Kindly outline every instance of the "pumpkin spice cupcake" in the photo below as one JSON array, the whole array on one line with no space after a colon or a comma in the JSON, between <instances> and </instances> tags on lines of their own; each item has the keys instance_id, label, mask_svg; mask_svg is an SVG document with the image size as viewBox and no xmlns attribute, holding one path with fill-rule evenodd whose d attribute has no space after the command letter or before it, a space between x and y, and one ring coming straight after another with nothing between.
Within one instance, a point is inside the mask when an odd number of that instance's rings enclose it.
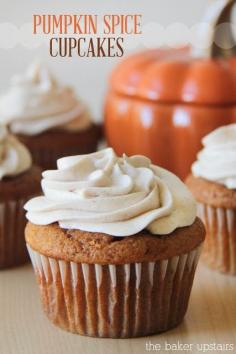
<instances>
[{"instance_id":1,"label":"pumpkin spice cupcake","mask_svg":"<svg viewBox=\"0 0 236 354\"><path fill-rule=\"evenodd\" d=\"M24 230L26 223L25 214L23 206L27 200L40 192L40 182L41 172L39 168L32 165L31 157L29 152L16 138L8 133L6 127L0 126L0 197L1 195L0 207L0 269L17 265L25 262L28 258L27 252L24 239Z\"/></svg>"},{"instance_id":2,"label":"pumpkin spice cupcake","mask_svg":"<svg viewBox=\"0 0 236 354\"><path fill-rule=\"evenodd\" d=\"M194 195L198 202L198 214L204 222L206 229L206 240L203 251L203 260L211 267L226 273L236 274L236 124L231 124L217 129L205 137L202 142L204 147L202 151L197 155L198 159L192 166L192 174L187 178L186 183Z\"/></svg>"},{"instance_id":3,"label":"pumpkin spice cupcake","mask_svg":"<svg viewBox=\"0 0 236 354\"><path fill-rule=\"evenodd\" d=\"M28 222L25 233L26 241L39 284L44 310L51 321L62 328L72 332L91 336L120 338L142 336L168 330L181 322L186 311L199 254L205 232L203 224L196 216L196 204L191 194L186 187L176 176L161 168L151 164L150 160L143 156L117 157L112 149L108 148L93 154L63 158L57 161L58 170L43 172L42 188L45 196L32 199L25 206Z\"/></svg>"},{"instance_id":4,"label":"pumpkin spice cupcake","mask_svg":"<svg viewBox=\"0 0 236 354\"><path fill-rule=\"evenodd\" d=\"M11 87L5 94L0 97L0 120L3 124L7 124L12 132L17 135L22 142L28 147L32 154L33 160L36 164L43 167L44 169L56 167L55 163L58 158L68 155L89 153L96 150L101 128L98 127L92 122L90 114L87 108L75 95L74 91L69 87L60 85L50 73L47 69L38 64L34 64L29 69L25 75L13 77Z\"/></svg>"}]
</instances>

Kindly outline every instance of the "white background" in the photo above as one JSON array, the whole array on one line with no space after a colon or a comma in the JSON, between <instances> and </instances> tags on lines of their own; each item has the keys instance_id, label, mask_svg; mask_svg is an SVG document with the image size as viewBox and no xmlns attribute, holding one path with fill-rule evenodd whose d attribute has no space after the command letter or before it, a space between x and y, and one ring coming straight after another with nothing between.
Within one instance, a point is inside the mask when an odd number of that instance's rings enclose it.
<instances>
[{"instance_id":1,"label":"white background","mask_svg":"<svg viewBox=\"0 0 236 354\"><path fill-rule=\"evenodd\" d=\"M8 86L10 77L14 74L23 72L32 61L36 59L44 60L61 81L73 85L78 93L90 106L95 119L101 119L102 115L102 105L105 92L107 88L107 79L112 68L116 63L118 59L110 58L80 58L76 56L72 58L50 58L46 44L32 49L31 40L31 27L29 24L32 20L32 14L46 14L50 13L55 14L63 13L82 14L98 14L113 13L122 14L135 13L142 14L143 18L143 27L154 22L161 25L165 28L174 23L181 23L188 27L200 22L208 5L215 0L102 0L68 0L60 1L42 0L38 1L32 0L23 0L19 1L7 0L0 0L0 92L4 92ZM184 40L185 32L181 29L176 32L167 34L167 40L179 41ZM152 46L154 38L159 46L161 38L153 32L152 39ZM8 31L6 23L10 23L14 25L13 30ZM145 48L144 43L139 43L135 49L136 50ZM8 44L11 48L6 49L6 36ZM17 29L20 29L22 25L26 26L21 32ZM25 36L25 46L22 42ZM135 45L135 41L130 43ZM130 47L127 53L131 51ZM14 26L18 28L14 30Z\"/></svg>"}]
</instances>

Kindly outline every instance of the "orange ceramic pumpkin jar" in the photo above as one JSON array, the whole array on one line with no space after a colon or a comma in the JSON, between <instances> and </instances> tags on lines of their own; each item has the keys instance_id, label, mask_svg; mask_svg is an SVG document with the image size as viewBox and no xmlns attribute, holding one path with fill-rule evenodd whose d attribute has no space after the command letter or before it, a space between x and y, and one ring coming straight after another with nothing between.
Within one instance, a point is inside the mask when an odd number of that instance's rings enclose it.
<instances>
[{"instance_id":1,"label":"orange ceramic pumpkin jar","mask_svg":"<svg viewBox=\"0 0 236 354\"><path fill-rule=\"evenodd\" d=\"M110 85L105 104L105 129L108 142L118 154L127 153L128 155L143 154L150 157L154 164L158 164L172 171L183 178L189 173L190 167L201 147L201 138L205 135L219 126L229 123L236 122L236 64L235 47L230 51L222 51L213 44L210 51L210 58L195 58L191 56L191 50L187 48L176 50L149 50L134 55L121 62L111 74ZM230 10L229 6L226 10Z\"/></svg>"}]
</instances>

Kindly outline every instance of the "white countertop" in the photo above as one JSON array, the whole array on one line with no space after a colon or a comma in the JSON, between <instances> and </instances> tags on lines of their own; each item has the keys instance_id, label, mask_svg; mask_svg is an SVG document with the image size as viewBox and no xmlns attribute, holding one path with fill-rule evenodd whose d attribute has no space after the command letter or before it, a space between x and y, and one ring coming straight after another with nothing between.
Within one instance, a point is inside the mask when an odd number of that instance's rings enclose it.
<instances>
[{"instance_id":1,"label":"white countertop","mask_svg":"<svg viewBox=\"0 0 236 354\"><path fill-rule=\"evenodd\" d=\"M226 343L234 345L234 350L226 353L236 353L236 277L222 275L208 269L202 264L198 267L188 311L184 321L179 327L166 333L149 337L119 340L113 339L99 339L79 336L65 332L51 324L44 315L40 304L37 285L30 264L24 266L0 272L0 354L118 354L141 354L150 352L171 353L201 353L200 348L196 345L215 343L221 344ZM186 344L184 351L174 351L178 341ZM160 344L162 350L154 350L153 344ZM205 353L225 353L226 351L218 351L212 350ZM169 349L172 344L172 350Z\"/></svg>"}]
</instances>

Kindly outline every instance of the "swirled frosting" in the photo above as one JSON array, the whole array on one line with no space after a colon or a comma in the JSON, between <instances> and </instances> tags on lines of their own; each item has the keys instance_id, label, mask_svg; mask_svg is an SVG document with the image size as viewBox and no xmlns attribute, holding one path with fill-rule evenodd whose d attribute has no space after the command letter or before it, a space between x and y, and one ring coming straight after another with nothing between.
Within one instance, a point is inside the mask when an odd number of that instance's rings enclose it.
<instances>
[{"instance_id":1,"label":"swirled frosting","mask_svg":"<svg viewBox=\"0 0 236 354\"><path fill-rule=\"evenodd\" d=\"M20 174L24 172L30 168L32 164L31 156L29 152L26 147L17 140L17 138L10 134L8 134L6 127L0 125L0 180L6 176L15 176Z\"/></svg>"},{"instance_id":2,"label":"swirled frosting","mask_svg":"<svg viewBox=\"0 0 236 354\"><path fill-rule=\"evenodd\" d=\"M38 64L35 64L28 69L25 75L12 77L12 86L5 94L0 97L0 119L2 123L8 125L11 131L16 134L35 135L54 128L73 130L82 130L88 128L91 123L90 116L84 105L76 97L73 91L70 87L59 85L55 78L51 75L47 69Z\"/></svg>"},{"instance_id":3,"label":"swirled frosting","mask_svg":"<svg viewBox=\"0 0 236 354\"><path fill-rule=\"evenodd\" d=\"M208 135L203 138L202 143L204 147L197 155L197 160L192 166L192 172L195 177L201 177L207 180L222 184L226 187L230 189L236 189L236 124L231 124L226 126L221 127L215 130Z\"/></svg>"},{"instance_id":4,"label":"swirled frosting","mask_svg":"<svg viewBox=\"0 0 236 354\"><path fill-rule=\"evenodd\" d=\"M196 208L195 201L185 185L173 174L159 167L152 165L149 159L143 156L117 157L113 150L109 148L92 154L62 158L57 161L57 170L43 172L42 188L45 195L33 199L25 205L28 220L35 224L44 225L58 222L61 227L67 229L78 229L91 232L100 232L116 236L127 236L135 234L146 228L153 234L168 234L177 228L190 225L194 222L196 215Z\"/></svg>"}]
</instances>

